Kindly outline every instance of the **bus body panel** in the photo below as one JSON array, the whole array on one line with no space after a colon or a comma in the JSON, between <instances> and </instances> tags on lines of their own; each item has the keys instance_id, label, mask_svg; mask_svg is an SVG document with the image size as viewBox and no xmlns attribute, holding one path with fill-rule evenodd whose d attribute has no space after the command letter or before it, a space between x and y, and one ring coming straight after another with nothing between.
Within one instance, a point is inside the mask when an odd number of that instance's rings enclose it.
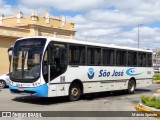
<instances>
[{"instance_id":1,"label":"bus body panel","mask_svg":"<svg viewBox=\"0 0 160 120\"><path fill-rule=\"evenodd\" d=\"M152 84L153 76L153 68L151 67L123 66L104 66L100 65L98 66L94 66L72 65L68 65L66 71L62 74L52 80L50 80L50 82L46 84L45 80L44 80L42 71L42 67L41 67L40 78L34 83L36 83L33 87L33 83L24 84L23 82L16 82L10 81L10 85L9 87L12 93L26 93L23 91L27 91L29 94L34 93L33 96L48 97L65 96L69 95L69 90L71 83L75 80L79 80L82 82L83 88L83 93L89 93L107 91L120 90L124 90L128 88L128 83L130 79L135 79L136 81L136 88L143 87L145 87L151 84ZM125 47L121 47L113 45L107 45L94 43L75 41L63 40L55 38L47 38L46 43L44 47L43 55L44 57L45 50L50 42L51 41L62 42L68 44L79 44L83 45L96 46L104 48L109 48L118 49L129 50L138 52L139 51L141 52L152 53L152 51ZM34 37L37 38L42 38L40 37ZM25 39L24 37L22 40ZM18 40L19 41L22 39ZM30 84L32 85L27 85ZM41 65L42 66L42 62Z\"/></svg>"},{"instance_id":2,"label":"bus body panel","mask_svg":"<svg viewBox=\"0 0 160 120\"><path fill-rule=\"evenodd\" d=\"M136 82L136 88L145 87L151 84L152 84L153 69L152 68L148 68L130 67L111 67L91 66L84 66L74 67L68 66L67 70L65 73L53 80L51 80L50 86L50 90L49 94L50 96L54 95L59 96L68 95L69 91L69 87L72 82L77 79L81 81L83 85L83 92L86 93L98 92L105 91L119 90L123 90L127 89L128 85L128 81L132 78L135 78ZM88 76L88 70L91 68L95 69L94 70L94 76L91 80ZM127 70L131 69L131 68L135 70L135 72L132 74L127 75ZM65 78L65 81L61 81L62 76L63 77ZM142 72L136 73L138 72L137 71L144 71ZM107 73L111 73L107 75ZM102 71L103 69L103 73Z\"/></svg>"}]
</instances>

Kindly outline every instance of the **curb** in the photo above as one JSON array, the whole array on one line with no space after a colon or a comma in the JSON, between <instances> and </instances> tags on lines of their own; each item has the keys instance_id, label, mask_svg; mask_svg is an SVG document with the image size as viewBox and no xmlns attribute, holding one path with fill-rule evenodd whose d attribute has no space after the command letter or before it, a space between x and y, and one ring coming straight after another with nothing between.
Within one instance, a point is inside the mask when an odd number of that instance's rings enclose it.
<instances>
[{"instance_id":1,"label":"curb","mask_svg":"<svg viewBox=\"0 0 160 120\"><path fill-rule=\"evenodd\" d=\"M160 84L160 80L155 80L154 79L153 84Z\"/></svg>"},{"instance_id":2,"label":"curb","mask_svg":"<svg viewBox=\"0 0 160 120\"><path fill-rule=\"evenodd\" d=\"M149 117L154 117L160 119L160 112L159 111L152 111L152 110L150 110L149 108L153 109L151 107L148 107L148 106L144 107L145 105L143 105L142 103L137 103L135 107L137 111L139 111L139 112L148 113L148 114L152 114L153 116L149 116ZM155 116L154 116L155 113ZM146 108L147 107L147 108Z\"/></svg>"},{"instance_id":3,"label":"curb","mask_svg":"<svg viewBox=\"0 0 160 120\"><path fill-rule=\"evenodd\" d=\"M157 91L154 92L160 94L160 90L159 88Z\"/></svg>"}]
</instances>

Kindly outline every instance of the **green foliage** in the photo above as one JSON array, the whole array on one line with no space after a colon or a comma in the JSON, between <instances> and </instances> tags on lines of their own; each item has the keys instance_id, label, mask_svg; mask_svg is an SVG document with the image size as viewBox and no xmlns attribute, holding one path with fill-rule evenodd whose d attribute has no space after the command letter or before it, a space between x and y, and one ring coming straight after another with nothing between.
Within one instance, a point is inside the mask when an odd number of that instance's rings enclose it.
<instances>
[{"instance_id":1,"label":"green foliage","mask_svg":"<svg viewBox=\"0 0 160 120\"><path fill-rule=\"evenodd\" d=\"M160 56L160 51L159 52L158 50L157 55Z\"/></svg>"},{"instance_id":2,"label":"green foliage","mask_svg":"<svg viewBox=\"0 0 160 120\"><path fill-rule=\"evenodd\" d=\"M160 100L155 97L150 97L152 98L145 96L141 96L141 101L144 105L158 109L160 109Z\"/></svg>"},{"instance_id":3,"label":"green foliage","mask_svg":"<svg viewBox=\"0 0 160 120\"><path fill-rule=\"evenodd\" d=\"M160 80L160 74L159 73L155 73L153 77L154 80Z\"/></svg>"}]
</instances>

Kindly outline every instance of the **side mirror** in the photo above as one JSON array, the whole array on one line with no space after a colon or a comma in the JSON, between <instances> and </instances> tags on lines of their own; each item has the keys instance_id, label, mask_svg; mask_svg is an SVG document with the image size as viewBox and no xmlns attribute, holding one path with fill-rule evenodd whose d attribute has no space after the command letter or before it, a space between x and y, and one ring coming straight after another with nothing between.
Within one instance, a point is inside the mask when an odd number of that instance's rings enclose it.
<instances>
[{"instance_id":1,"label":"side mirror","mask_svg":"<svg viewBox=\"0 0 160 120\"><path fill-rule=\"evenodd\" d=\"M13 47L10 47L8 50L8 54L9 62L11 62L12 58L12 53Z\"/></svg>"},{"instance_id":2,"label":"side mirror","mask_svg":"<svg viewBox=\"0 0 160 120\"><path fill-rule=\"evenodd\" d=\"M9 61L10 63L12 59L12 55L9 55Z\"/></svg>"}]
</instances>

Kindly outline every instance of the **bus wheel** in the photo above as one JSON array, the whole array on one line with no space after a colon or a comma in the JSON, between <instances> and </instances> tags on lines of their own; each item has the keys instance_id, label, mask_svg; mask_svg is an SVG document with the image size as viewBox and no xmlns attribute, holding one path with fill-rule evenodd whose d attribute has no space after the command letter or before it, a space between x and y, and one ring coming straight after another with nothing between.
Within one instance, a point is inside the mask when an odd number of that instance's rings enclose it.
<instances>
[{"instance_id":1,"label":"bus wheel","mask_svg":"<svg viewBox=\"0 0 160 120\"><path fill-rule=\"evenodd\" d=\"M130 94L133 94L135 90L136 86L135 81L133 80L129 80L127 92Z\"/></svg>"},{"instance_id":2,"label":"bus wheel","mask_svg":"<svg viewBox=\"0 0 160 120\"><path fill-rule=\"evenodd\" d=\"M5 88L6 86L6 82L4 80L0 80L0 88Z\"/></svg>"},{"instance_id":3,"label":"bus wheel","mask_svg":"<svg viewBox=\"0 0 160 120\"><path fill-rule=\"evenodd\" d=\"M81 89L79 85L80 84L72 84L69 91L69 100L71 101L75 101L79 99L81 95Z\"/></svg>"}]
</instances>

